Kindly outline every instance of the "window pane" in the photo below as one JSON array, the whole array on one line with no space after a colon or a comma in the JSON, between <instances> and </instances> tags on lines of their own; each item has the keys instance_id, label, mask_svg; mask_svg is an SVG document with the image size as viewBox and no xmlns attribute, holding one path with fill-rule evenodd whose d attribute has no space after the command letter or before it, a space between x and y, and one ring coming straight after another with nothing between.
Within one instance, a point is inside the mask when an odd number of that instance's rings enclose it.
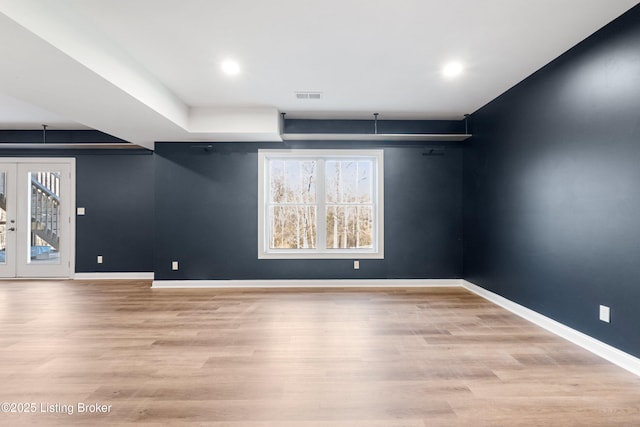
<instances>
[{"instance_id":1,"label":"window pane","mask_svg":"<svg viewBox=\"0 0 640 427\"><path fill-rule=\"evenodd\" d=\"M317 165L316 161L306 161L300 162L301 178L301 189L300 187L301 201L303 203L316 203L316 169Z\"/></svg>"},{"instance_id":2,"label":"window pane","mask_svg":"<svg viewBox=\"0 0 640 427\"><path fill-rule=\"evenodd\" d=\"M372 182L371 178L372 162L370 161L358 161L358 182L357 186L358 190L358 203L372 203Z\"/></svg>"},{"instance_id":3,"label":"window pane","mask_svg":"<svg viewBox=\"0 0 640 427\"><path fill-rule=\"evenodd\" d=\"M289 203L315 203L315 173L316 161L285 160L286 200Z\"/></svg>"},{"instance_id":4,"label":"window pane","mask_svg":"<svg viewBox=\"0 0 640 427\"><path fill-rule=\"evenodd\" d=\"M269 248L273 249L314 249L317 247L316 242L316 235L317 212L315 206L284 205L286 206L271 206L269 214L271 227Z\"/></svg>"},{"instance_id":5,"label":"window pane","mask_svg":"<svg viewBox=\"0 0 640 427\"><path fill-rule=\"evenodd\" d=\"M326 220L327 228L327 249L340 249L373 248L373 211L371 206L327 206L327 216Z\"/></svg>"},{"instance_id":6,"label":"window pane","mask_svg":"<svg viewBox=\"0 0 640 427\"><path fill-rule=\"evenodd\" d=\"M270 194L270 202L275 203L315 203L316 199L316 161L286 160L269 160Z\"/></svg>"},{"instance_id":7,"label":"window pane","mask_svg":"<svg viewBox=\"0 0 640 427\"><path fill-rule=\"evenodd\" d=\"M372 162L368 160L332 160L325 163L325 182L327 203L371 203L372 199L372 182L371 178Z\"/></svg>"},{"instance_id":8,"label":"window pane","mask_svg":"<svg viewBox=\"0 0 640 427\"><path fill-rule=\"evenodd\" d=\"M284 162L280 160L269 160L270 194L270 202L281 203L285 202L285 193L284 170Z\"/></svg>"},{"instance_id":9,"label":"window pane","mask_svg":"<svg viewBox=\"0 0 640 427\"><path fill-rule=\"evenodd\" d=\"M357 199L358 162L353 160L330 160L325 163L325 183L326 199L328 203L355 203Z\"/></svg>"},{"instance_id":10,"label":"window pane","mask_svg":"<svg viewBox=\"0 0 640 427\"><path fill-rule=\"evenodd\" d=\"M284 162L285 166L285 186L286 190L285 195L285 202L290 203L295 203L299 201L299 197L298 196L300 184L299 165L299 161L295 160L288 160Z\"/></svg>"},{"instance_id":11,"label":"window pane","mask_svg":"<svg viewBox=\"0 0 640 427\"><path fill-rule=\"evenodd\" d=\"M340 202L345 203L355 203L357 200L357 162L353 161L341 161L341 174L340 179L341 183Z\"/></svg>"},{"instance_id":12,"label":"window pane","mask_svg":"<svg viewBox=\"0 0 640 427\"><path fill-rule=\"evenodd\" d=\"M325 189L326 199L327 203L339 203L340 173L340 161L328 160L325 163Z\"/></svg>"}]
</instances>

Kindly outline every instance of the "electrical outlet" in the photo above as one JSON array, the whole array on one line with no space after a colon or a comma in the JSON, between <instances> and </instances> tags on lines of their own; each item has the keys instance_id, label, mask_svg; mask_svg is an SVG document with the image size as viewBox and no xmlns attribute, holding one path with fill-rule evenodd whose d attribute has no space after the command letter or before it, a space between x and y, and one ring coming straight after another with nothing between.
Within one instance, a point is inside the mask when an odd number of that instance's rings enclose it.
<instances>
[{"instance_id":1,"label":"electrical outlet","mask_svg":"<svg viewBox=\"0 0 640 427\"><path fill-rule=\"evenodd\" d=\"M358 270L360 267L359 260L354 260L353 268L356 270Z\"/></svg>"},{"instance_id":2,"label":"electrical outlet","mask_svg":"<svg viewBox=\"0 0 640 427\"><path fill-rule=\"evenodd\" d=\"M178 265L178 261L172 261L171 267L172 265L172 270L174 270L174 271L179 269Z\"/></svg>"},{"instance_id":3,"label":"electrical outlet","mask_svg":"<svg viewBox=\"0 0 640 427\"><path fill-rule=\"evenodd\" d=\"M103 257L102 255L98 255L97 258L97 262L98 264L102 264L103 262Z\"/></svg>"},{"instance_id":4,"label":"electrical outlet","mask_svg":"<svg viewBox=\"0 0 640 427\"><path fill-rule=\"evenodd\" d=\"M77 210L77 214L78 216L82 216L85 215L85 208L83 207L78 207Z\"/></svg>"},{"instance_id":5,"label":"electrical outlet","mask_svg":"<svg viewBox=\"0 0 640 427\"><path fill-rule=\"evenodd\" d=\"M602 305L600 305L599 308L599 319L604 322L610 323L610 307Z\"/></svg>"}]
</instances>

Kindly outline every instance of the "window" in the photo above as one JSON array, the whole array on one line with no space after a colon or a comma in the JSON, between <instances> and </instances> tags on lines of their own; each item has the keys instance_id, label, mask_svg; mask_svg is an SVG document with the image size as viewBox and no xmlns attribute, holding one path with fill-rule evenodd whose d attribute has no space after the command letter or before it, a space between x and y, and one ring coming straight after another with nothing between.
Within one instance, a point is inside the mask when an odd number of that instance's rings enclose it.
<instances>
[{"instance_id":1,"label":"window","mask_svg":"<svg viewBox=\"0 0 640 427\"><path fill-rule=\"evenodd\" d=\"M259 150L259 215L258 258L383 258L383 150Z\"/></svg>"}]
</instances>

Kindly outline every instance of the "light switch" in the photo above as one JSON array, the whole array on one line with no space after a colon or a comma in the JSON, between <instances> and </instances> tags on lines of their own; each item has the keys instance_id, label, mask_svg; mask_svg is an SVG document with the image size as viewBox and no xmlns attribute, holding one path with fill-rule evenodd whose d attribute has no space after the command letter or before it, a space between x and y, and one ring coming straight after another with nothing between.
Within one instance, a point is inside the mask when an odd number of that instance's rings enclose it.
<instances>
[{"instance_id":1,"label":"light switch","mask_svg":"<svg viewBox=\"0 0 640 427\"><path fill-rule=\"evenodd\" d=\"M83 207L78 207L77 210L77 215L80 216L85 215L85 208Z\"/></svg>"}]
</instances>

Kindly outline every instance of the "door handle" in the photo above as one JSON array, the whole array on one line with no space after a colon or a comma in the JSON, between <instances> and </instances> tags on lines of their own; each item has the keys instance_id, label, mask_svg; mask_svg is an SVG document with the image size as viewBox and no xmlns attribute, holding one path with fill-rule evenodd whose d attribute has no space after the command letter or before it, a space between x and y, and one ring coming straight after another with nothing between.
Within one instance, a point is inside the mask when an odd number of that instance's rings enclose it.
<instances>
[{"instance_id":1,"label":"door handle","mask_svg":"<svg viewBox=\"0 0 640 427\"><path fill-rule=\"evenodd\" d=\"M10 231L15 231L16 230L15 227L11 227L7 230Z\"/></svg>"}]
</instances>

